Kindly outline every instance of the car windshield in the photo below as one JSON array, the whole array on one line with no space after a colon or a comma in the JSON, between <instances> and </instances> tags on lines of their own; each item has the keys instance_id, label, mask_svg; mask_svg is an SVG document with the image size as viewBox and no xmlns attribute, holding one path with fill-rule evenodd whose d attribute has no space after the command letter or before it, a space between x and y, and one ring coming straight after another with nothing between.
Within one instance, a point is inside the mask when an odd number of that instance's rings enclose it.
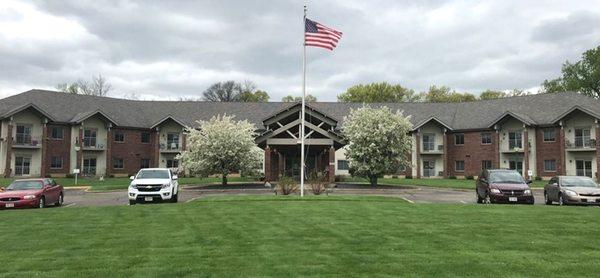
<instances>
[{"instance_id":1,"label":"car windshield","mask_svg":"<svg viewBox=\"0 0 600 278\"><path fill-rule=\"evenodd\" d=\"M169 171L167 170L160 170L156 169L158 170L143 170L138 173L137 178L138 179L169 179Z\"/></svg>"},{"instance_id":2,"label":"car windshield","mask_svg":"<svg viewBox=\"0 0 600 278\"><path fill-rule=\"evenodd\" d=\"M523 178L518 172L514 171L499 171L495 172L491 172L490 175L490 182L493 183L499 183L520 184L524 183L524 179Z\"/></svg>"},{"instance_id":3,"label":"car windshield","mask_svg":"<svg viewBox=\"0 0 600 278\"><path fill-rule=\"evenodd\" d=\"M561 180L561 185L565 187L598 187L598 186L591 178L587 177L562 177Z\"/></svg>"},{"instance_id":4,"label":"car windshield","mask_svg":"<svg viewBox=\"0 0 600 278\"><path fill-rule=\"evenodd\" d=\"M42 182L40 181L15 181L9 185L9 186L5 189L10 191L27 190L42 189Z\"/></svg>"}]
</instances>

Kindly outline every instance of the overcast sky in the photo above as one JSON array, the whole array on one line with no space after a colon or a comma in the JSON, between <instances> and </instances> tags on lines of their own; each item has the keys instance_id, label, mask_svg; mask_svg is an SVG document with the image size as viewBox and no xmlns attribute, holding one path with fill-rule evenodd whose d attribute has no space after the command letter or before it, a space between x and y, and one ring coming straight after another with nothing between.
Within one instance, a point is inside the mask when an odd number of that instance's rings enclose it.
<instances>
[{"instance_id":1,"label":"overcast sky","mask_svg":"<svg viewBox=\"0 0 600 278\"><path fill-rule=\"evenodd\" d=\"M251 80L270 94L272 101L279 101L284 95L301 93L301 62L303 30L302 17L302 1L100 1L24 1L2 0L0 4L0 98L35 88L52 89L56 84L89 78L98 74L104 75L113 86L112 97L135 94L144 99L173 99L198 96L212 83L227 80ZM478 93L486 89L535 89L545 79L557 76L564 60L577 60L582 52L600 45L600 1L406 1L323 0L309 2L308 18L345 32L334 52L318 48L308 48L307 90L323 101L332 101L349 86L360 83L387 81L420 91L433 84L449 86L457 90Z\"/></svg>"}]
</instances>

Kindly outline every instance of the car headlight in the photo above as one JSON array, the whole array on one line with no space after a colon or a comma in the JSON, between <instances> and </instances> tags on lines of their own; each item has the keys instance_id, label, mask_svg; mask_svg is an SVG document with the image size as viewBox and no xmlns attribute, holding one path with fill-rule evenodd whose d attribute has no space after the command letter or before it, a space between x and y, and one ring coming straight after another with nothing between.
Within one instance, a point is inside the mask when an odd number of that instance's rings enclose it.
<instances>
[{"instance_id":1,"label":"car headlight","mask_svg":"<svg viewBox=\"0 0 600 278\"><path fill-rule=\"evenodd\" d=\"M491 191L490 192L494 194L500 194L501 192L499 189L493 188L489 190Z\"/></svg>"},{"instance_id":2,"label":"car headlight","mask_svg":"<svg viewBox=\"0 0 600 278\"><path fill-rule=\"evenodd\" d=\"M524 195L531 195L532 193L530 189L526 189L525 191L524 189Z\"/></svg>"},{"instance_id":3,"label":"car headlight","mask_svg":"<svg viewBox=\"0 0 600 278\"><path fill-rule=\"evenodd\" d=\"M31 200L36 198L36 196L34 195L25 195L23 198L26 200Z\"/></svg>"},{"instance_id":4,"label":"car headlight","mask_svg":"<svg viewBox=\"0 0 600 278\"><path fill-rule=\"evenodd\" d=\"M578 195L575 191L569 190L564 190L564 193L569 196L576 196Z\"/></svg>"},{"instance_id":5,"label":"car headlight","mask_svg":"<svg viewBox=\"0 0 600 278\"><path fill-rule=\"evenodd\" d=\"M166 183L168 184L164 184L160 187L163 189L170 187L170 183Z\"/></svg>"},{"instance_id":6,"label":"car headlight","mask_svg":"<svg viewBox=\"0 0 600 278\"><path fill-rule=\"evenodd\" d=\"M137 185L132 183L131 185L130 183L130 187L133 189L137 189Z\"/></svg>"}]
</instances>

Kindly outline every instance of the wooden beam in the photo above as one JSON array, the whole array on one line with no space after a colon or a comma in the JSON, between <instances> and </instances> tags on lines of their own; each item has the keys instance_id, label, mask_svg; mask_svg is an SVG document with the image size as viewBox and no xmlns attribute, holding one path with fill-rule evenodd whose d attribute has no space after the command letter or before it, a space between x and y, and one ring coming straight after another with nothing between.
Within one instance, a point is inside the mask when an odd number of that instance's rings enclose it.
<instances>
[{"instance_id":1,"label":"wooden beam","mask_svg":"<svg viewBox=\"0 0 600 278\"><path fill-rule=\"evenodd\" d=\"M299 111L301 109L297 106L296 106L282 113L264 121L264 125L267 126L274 123L279 121Z\"/></svg>"},{"instance_id":2,"label":"wooden beam","mask_svg":"<svg viewBox=\"0 0 600 278\"><path fill-rule=\"evenodd\" d=\"M267 145L299 145L300 143L298 139L284 138L270 138L268 139L267 140ZM317 139L305 139L305 144L310 145L333 145L333 142L334 143L332 139L319 138Z\"/></svg>"}]
</instances>

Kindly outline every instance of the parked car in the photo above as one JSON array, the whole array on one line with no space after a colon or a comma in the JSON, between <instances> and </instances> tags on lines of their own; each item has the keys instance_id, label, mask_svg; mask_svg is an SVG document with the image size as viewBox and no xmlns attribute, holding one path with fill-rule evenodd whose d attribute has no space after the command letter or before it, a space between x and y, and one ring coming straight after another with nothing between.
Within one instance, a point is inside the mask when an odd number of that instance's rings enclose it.
<instances>
[{"instance_id":1,"label":"parked car","mask_svg":"<svg viewBox=\"0 0 600 278\"><path fill-rule=\"evenodd\" d=\"M164 201L177 202L179 189L178 182L178 177L170 169L164 168L146 168L140 170L136 175L130 177L131 181L128 191L129 204L133 205L137 203L145 202Z\"/></svg>"},{"instance_id":2,"label":"parked car","mask_svg":"<svg viewBox=\"0 0 600 278\"><path fill-rule=\"evenodd\" d=\"M589 204L600 204L600 186L589 177L575 176L557 176L550 179L547 185L545 185L544 190L545 203L549 205L556 201L559 205L580 204L584 205Z\"/></svg>"},{"instance_id":3,"label":"parked car","mask_svg":"<svg viewBox=\"0 0 600 278\"><path fill-rule=\"evenodd\" d=\"M521 174L515 170L497 169L483 170L476 182L476 195L477 203L519 203L534 204L534 197L530 188L529 185L532 181L525 181Z\"/></svg>"},{"instance_id":4,"label":"parked car","mask_svg":"<svg viewBox=\"0 0 600 278\"><path fill-rule=\"evenodd\" d=\"M41 179L22 179L13 181L9 186L2 190L0 190L0 208L13 208L32 207L43 208L49 205L53 204L60 207L64 201L64 194L63 187L57 184L53 179L47 178Z\"/></svg>"}]
</instances>

